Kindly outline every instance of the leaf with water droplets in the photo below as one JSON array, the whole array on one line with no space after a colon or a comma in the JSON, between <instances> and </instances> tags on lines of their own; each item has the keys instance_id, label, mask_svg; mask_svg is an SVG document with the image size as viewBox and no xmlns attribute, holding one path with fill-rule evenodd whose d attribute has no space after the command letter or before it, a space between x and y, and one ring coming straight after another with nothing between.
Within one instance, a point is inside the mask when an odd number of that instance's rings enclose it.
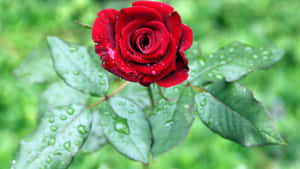
<instances>
[{"instance_id":1,"label":"leaf with water droplets","mask_svg":"<svg viewBox=\"0 0 300 169\"><path fill-rule=\"evenodd\" d=\"M224 79L229 82L235 81L245 76L249 73L257 70L264 69L268 68L281 59L283 55L283 51L279 49L275 48L260 48L254 47L237 42L231 44L222 48L216 52L206 57L199 57L199 50L196 45L190 50L187 56L191 55L192 61L189 65L190 69L188 82L189 80L192 85L204 85L204 84Z\"/></svg>"},{"instance_id":2,"label":"leaf with water droplets","mask_svg":"<svg viewBox=\"0 0 300 169\"><path fill-rule=\"evenodd\" d=\"M50 47L54 64L55 69L58 74L68 85L85 93L95 96L103 96L107 92L108 88L108 79L102 68L100 59L99 58L89 54L88 49L82 46L77 45L65 42L57 37L48 37L48 43Z\"/></svg>"},{"instance_id":3,"label":"leaf with water droplets","mask_svg":"<svg viewBox=\"0 0 300 169\"><path fill-rule=\"evenodd\" d=\"M151 106L150 99L150 98L147 91L147 87L145 87L137 83L130 83L117 95L125 97L134 102L139 106L144 109L144 108L149 107Z\"/></svg>"},{"instance_id":4,"label":"leaf with water droplets","mask_svg":"<svg viewBox=\"0 0 300 169\"><path fill-rule=\"evenodd\" d=\"M92 126L89 133L88 137L86 141L81 149L81 151L86 152L94 152L98 150L103 147L106 143L107 142L105 137L104 134L103 128L100 122L100 112L97 110L93 110L92 113Z\"/></svg>"},{"instance_id":5,"label":"leaf with water droplets","mask_svg":"<svg viewBox=\"0 0 300 169\"><path fill-rule=\"evenodd\" d=\"M194 119L193 110L194 98L194 94L191 88L187 87L183 85L179 85L174 87L164 89L163 93L167 98L172 99L177 99L174 101L169 101L165 100L161 97L159 97L158 102L155 107L150 116L150 121L152 129L153 137L152 153L155 159L156 158L163 153L168 151L178 144L182 142L187 135Z\"/></svg>"},{"instance_id":6,"label":"leaf with water droplets","mask_svg":"<svg viewBox=\"0 0 300 169\"><path fill-rule=\"evenodd\" d=\"M90 128L91 120L90 112L86 110L84 105L76 105L72 104L67 106L59 106L49 110L43 114L41 118L38 126L36 130L31 134L27 136L21 140L19 150L16 156L15 163L11 165L11 169L32 169L44 168L51 169L66 169L69 165L76 154L84 142L88 135L88 132ZM69 118L63 120L59 119L61 115L65 115ZM71 115L67 113L71 107L74 113Z\"/></svg>"},{"instance_id":7,"label":"leaf with water droplets","mask_svg":"<svg viewBox=\"0 0 300 169\"><path fill-rule=\"evenodd\" d=\"M14 72L15 75L19 78L23 80L29 81L31 83L39 83L48 82L53 80L57 78L57 76L53 67L50 55L50 51L47 48L43 49L35 48L31 53L25 60Z\"/></svg>"},{"instance_id":8,"label":"leaf with water droplets","mask_svg":"<svg viewBox=\"0 0 300 169\"><path fill-rule=\"evenodd\" d=\"M147 163L151 144L151 133L149 125L145 115L141 108L131 101L127 99L120 97L114 97L109 100L109 103L105 102L99 106L99 111L101 116L100 120L106 137L108 140L118 151L131 159L145 163Z\"/></svg>"},{"instance_id":9,"label":"leaf with water droplets","mask_svg":"<svg viewBox=\"0 0 300 169\"><path fill-rule=\"evenodd\" d=\"M71 104L85 105L87 101L88 97L88 96L66 85L65 83L61 82L55 82L50 85L42 94L40 98L39 108L39 112L42 113L48 110L59 106L63 106ZM64 119L68 116L62 114L60 118Z\"/></svg>"},{"instance_id":10,"label":"leaf with water droplets","mask_svg":"<svg viewBox=\"0 0 300 169\"><path fill-rule=\"evenodd\" d=\"M272 120L270 114L266 108L254 98L252 93L244 87L235 83L229 83L222 81L216 83L211 85L206 89L212 93L203 92L196 94L195 101L196 99L196 108L202 121L213 131L225 138L236 142L244 146L272 145L275 144L285 144L276 130Z\"/></svg>"}]
</instances>

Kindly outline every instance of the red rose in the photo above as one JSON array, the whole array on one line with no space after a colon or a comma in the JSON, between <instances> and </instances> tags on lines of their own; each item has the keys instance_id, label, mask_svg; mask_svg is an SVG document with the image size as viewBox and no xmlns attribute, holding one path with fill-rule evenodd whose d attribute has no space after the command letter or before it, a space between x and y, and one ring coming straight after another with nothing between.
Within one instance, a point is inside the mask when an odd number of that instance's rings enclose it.
<instances>
[{"instance_id":1,"label":"red rose","mask_svg":"<svg viewBox=\"0 0 300 169\"><path fill-rule=\"evenodd\" d=\"M184 51L191 47L193 35L192 30L187 26L181 23L181 19L178 13L172 7L165 3L149 1L137 1L132 3L132 7L124 8L119 11L112 9L106 9L99 12L98 17L93 24L92 35L93 40L96 42L95 51L101 58L103 67L114 74L129 81L138 82L143 85L147 86L154 82L163 87L170 87L183 82L188 78L188 61L184 55Z\"/></svg>"}]
</instances>

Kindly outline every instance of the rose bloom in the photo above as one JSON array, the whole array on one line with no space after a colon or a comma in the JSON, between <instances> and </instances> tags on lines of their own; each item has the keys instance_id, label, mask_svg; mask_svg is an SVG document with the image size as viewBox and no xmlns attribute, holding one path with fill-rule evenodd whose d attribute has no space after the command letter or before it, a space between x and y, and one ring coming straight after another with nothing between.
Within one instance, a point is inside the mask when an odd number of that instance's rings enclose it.
<instances>
[{"instance_id":1,"label":"rose bloom","mask_svg":"<svg viewBox=\"0 0 300 169\"><path fill-rule=\"evenodd\" d=\"M95 43L95 51L101 58L103 67L112 73L126 80L134 82L138 82L144 86L148 86L152 83L156 82L159 86L166 87L170 87L184 82L188 77L188 61L183 52L191 47L193 36L192 29L182 23L179 14L169 5L161 2L145 1L137 1L132 3L132 7L124 8L119 11L112 9L106 9L99 12L98 16L94 22L92 30L92 37Z\"/></svg>"}]
</instances>

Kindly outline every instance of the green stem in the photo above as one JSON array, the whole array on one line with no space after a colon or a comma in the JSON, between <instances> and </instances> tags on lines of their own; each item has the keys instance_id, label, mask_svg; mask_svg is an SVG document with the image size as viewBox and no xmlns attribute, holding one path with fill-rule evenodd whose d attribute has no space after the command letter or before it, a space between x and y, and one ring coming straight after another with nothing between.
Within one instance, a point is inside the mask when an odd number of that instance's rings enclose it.
<instances>
[{"instance_id":1,"label":"green stem","mask_svg":"<svg viewBox=\"0 0 300 169\"><path fill-rule=\"evenodd\" d=\"M112 97L118 93L127 86L127 85L131 82L127 81L125 82L115 90L108 96L103 97L102 99L97 102L92 104L88 106L88 108L92 108L103 102L107 100L111 97Z\"/></svg>"},{"instance_id":2,"label":"green stem","mask_svg":"<svg viewBox=\"0 0 300 169\"><path fill-rule=\"evenodd\" d=\"M150 98L151 104L151 111L153 109L154 105L154 100L152 92L150 85L148 88L147 86L148 92L148 94Z\"/></svg>"},{"instance_id":3,"label":"green stem","mask_svg":"<svg viewBox=\"0 0 300 169\"><path fill-rule=\"evenodd\" d=\"M143 164L143 169L150 169L149 164Z\"/></svg>"}]
</instances>

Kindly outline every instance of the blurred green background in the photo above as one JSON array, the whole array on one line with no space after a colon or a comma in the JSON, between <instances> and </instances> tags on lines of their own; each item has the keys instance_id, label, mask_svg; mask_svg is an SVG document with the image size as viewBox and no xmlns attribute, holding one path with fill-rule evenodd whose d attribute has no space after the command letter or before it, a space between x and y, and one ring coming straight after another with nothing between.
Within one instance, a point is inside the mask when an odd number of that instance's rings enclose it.
<instances>
[{"instance_id":1,"label":"blurred green background","mask_svg":"<svg viewBox=\"0 0 300 169\"><path fill-rule=\"evenodd\" d=\"M181 14L183 22L191 27L194 32L194 40L200 42L203 56L232 41L237 40L259 46L268 46L275 45L285 50L286 54L282 61L269 70L254 73L239 82L253 90L256 97L264 103L272 112L279 131L284 139L288 142L289 146L274 146L254 148L245 148L224 139L209 131L197 118L187 139L180 145L151 164L152 169L300 169L300 39L300 0L169 0L168 2ZM12 73L30 53L32 49L40 44L45 44L45 39L47 35L59 36L66 40L81 44L92 45L90 31L77 25L73 21L78 20L84 23L92 24L98 11L104 8L119 8L129 6L128 2L124 0L115 1L85 0L0 0L0 141L0 169L7 169L17 149L19 140L34 129L37 124L37 107L39 96L47 85L33 85L16 79ZM71 169L138 169L142 167L139 163L131 161L121 155L110 146L106 146L96 153L81 153L74 160Z\"/></svg>"}]
</instances>

